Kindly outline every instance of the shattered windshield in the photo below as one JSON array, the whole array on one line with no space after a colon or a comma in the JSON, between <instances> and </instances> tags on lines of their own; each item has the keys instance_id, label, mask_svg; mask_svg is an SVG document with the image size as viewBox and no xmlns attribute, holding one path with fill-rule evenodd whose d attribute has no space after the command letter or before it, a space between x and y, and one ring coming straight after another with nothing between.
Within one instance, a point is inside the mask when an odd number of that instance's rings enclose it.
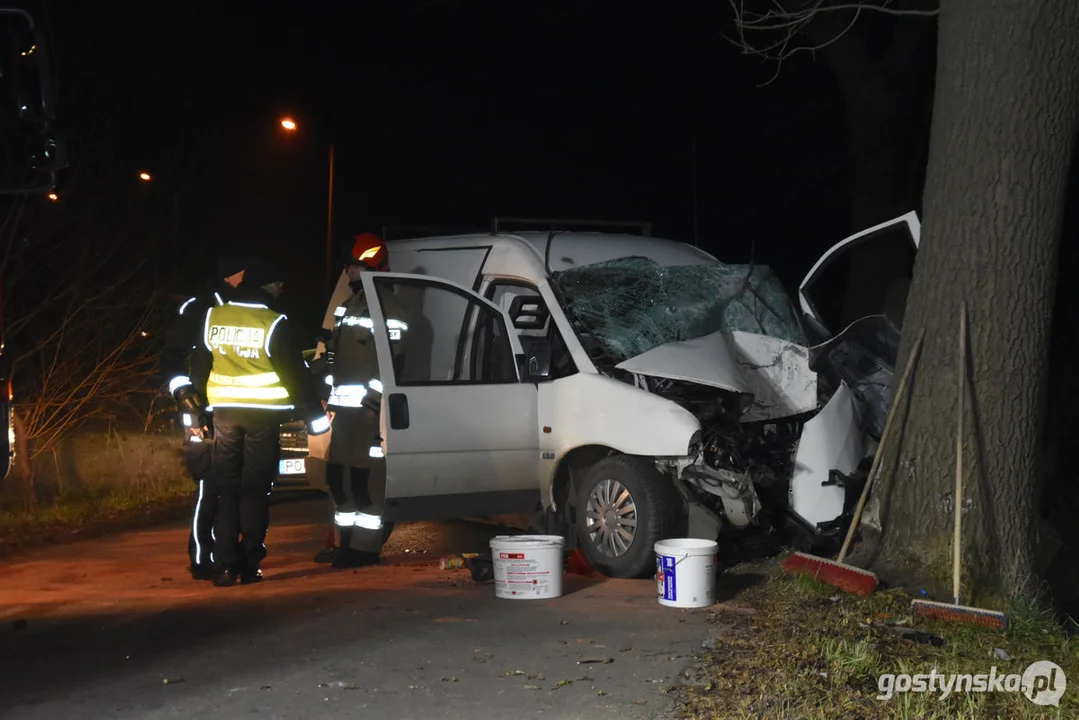
<instances>
[{"instance_id":1,"label":"shattered windshield","mask_svg":"<svg viewBox=\"0 0 1079 720\"><path fill-rule=\"evenodd\" d=\"M578 323L578 331L590 335L617 364L666 343L696 338L718 331L742 331L772 336L800 344L806 344L794 305L774 272L767 266L714 264L662 266L647 258L633 256L553 273L552 283L564 298L570 314Z\"/></svg>"}]
</instances>

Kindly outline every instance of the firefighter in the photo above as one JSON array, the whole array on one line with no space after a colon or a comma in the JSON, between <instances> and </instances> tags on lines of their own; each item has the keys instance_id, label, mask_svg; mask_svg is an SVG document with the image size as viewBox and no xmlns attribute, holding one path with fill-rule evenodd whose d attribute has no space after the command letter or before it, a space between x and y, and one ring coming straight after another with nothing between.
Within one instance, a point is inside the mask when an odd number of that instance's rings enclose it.
<instances>
[{"instance_id":1,"label":"firefighter","mask_svg":"<svg viewBox=\"0 0 1079 720\"><path fill-rule=\"evenodd\" d=\"M197 494L188 541L189 571L195 580L210 580L213 576L213 523L216 510L216 494L209 475L212 441L212 414L206 410L205 388L196 388L191 379L190 359L201 338L203 321L209 308L221 302L219 295L211 288L187 300L180 305L177 316L166 338L160 361L160 368L169 379L169 390L175 401L185 432L183 452L186 467L197 487Z\"/></svg>"},{"instance_id":2,"label":"firefighter","mask_svg":"<svg viewBox=\"0 0 1079 720\"><path fill-rule=\"evenodd\" d=\"M357 236L353 247L344 260L352 294L335 312L335 327L327 348L330 391L328 406L333 415L333 432L330 439L324 480L335 505L334 520L336 544L333 550L316 555L316 562L329 560L333 567L344 568L378 564L380 552L388 533L381 518L385 494L386 470L380 434L381 386L378 360L374 344L374 330L361 280L362 272L385 272L389 270L388 251L379 236L367 233ZM391 291L379 295L397 369L403 361L400 342L407 327L405 308Z\"/></svg>"},{"instance_id":3,"label":"firefighter","mask_svg":"<svg viewBox=\"0 0 1079 720\"><path fill-rule=\"evenodd\" d=\"M260 565L266 554L265 537L267 531L269 495L279 467L281 422L295 415L305 420L309 435L326 433L331 425L285 315L273 308L283 284L260 258L252 257L224 269L226 285L222 286L223 302L210 307L204 317L202 342L196 352L195 364L205 376L206 399L213 411L214 442L210 472L218 498L214 526L214 585L219 586L258 582L262 577Z\"/></svg>"}]
</instances>

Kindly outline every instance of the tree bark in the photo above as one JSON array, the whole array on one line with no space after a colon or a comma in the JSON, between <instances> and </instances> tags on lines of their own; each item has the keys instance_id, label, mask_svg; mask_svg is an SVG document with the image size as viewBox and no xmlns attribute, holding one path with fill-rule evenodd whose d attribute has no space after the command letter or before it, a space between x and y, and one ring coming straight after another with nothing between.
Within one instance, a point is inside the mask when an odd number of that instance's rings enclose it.
<instances>
[{"instance_id":1,"label":"tree bark","mask_svg":"<svg viewBox=\"0 0 1079 720\"><path fill-rule=\"evenodd\" d=\"M937 73L924 204L923 236L905 316L900 361L905 363L918 330L925 329L925 344L907 397L897 411L880 486L884 558L939 580L950 578L954 491L959 305L968 302L968 392L965 413L962 582L965 601L997 602L1032 593L1039 501L1039 471L1050 326L1067 177L1079 112L1079 4L1073 0L942 0L939 21Z\"/></svg>"}]
</instances>

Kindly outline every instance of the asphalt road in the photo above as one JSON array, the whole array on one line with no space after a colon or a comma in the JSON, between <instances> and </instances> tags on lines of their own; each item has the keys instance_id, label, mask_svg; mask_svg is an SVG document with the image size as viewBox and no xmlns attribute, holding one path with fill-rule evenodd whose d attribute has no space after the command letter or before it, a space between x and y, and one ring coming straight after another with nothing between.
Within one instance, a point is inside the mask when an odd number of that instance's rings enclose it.
<instances>
[{"instance_id":1,"label":"asphalt road","mask_svg":"<svg viewBox=\"0 0 1079 720\"><path fill-rule=\"evenodd\" d=\"M185 569L187 528L179 524L34 551L0 565L0 716L9 720L28 718L387 718L650 718L665 717L673 704L664 692L693 661L707 635L706 611L659 607L653 580L624 581L566 575L564 596L553 600L497 600L492 584L475 584L466 570L441 571L436 564L442 554L484 550L496 529L468 522L399 524L384 553L384 566L339 571L311 562L326 536L324 499L275 504L262 584L221 588L191 580Z\"/></svg>"}]
</instances>

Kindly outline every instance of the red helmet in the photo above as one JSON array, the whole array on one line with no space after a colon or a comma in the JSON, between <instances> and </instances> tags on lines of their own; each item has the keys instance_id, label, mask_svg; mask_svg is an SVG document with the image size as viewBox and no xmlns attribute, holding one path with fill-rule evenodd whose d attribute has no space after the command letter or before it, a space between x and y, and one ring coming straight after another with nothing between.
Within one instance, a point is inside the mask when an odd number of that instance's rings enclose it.
<instances>
[{"instance_id":1,"label":"red helmet","mask_svg":"<svg viewBox=\"0 0 1079 720\"><path fill-rule=\"evenodd\" d=\"M348 260L348 264L360 264L368 266L371 270L386 271L389 267L389 256L385 244L380 237L372 233L364 233L357 235Z\"/></svg>"}]
</instances>

